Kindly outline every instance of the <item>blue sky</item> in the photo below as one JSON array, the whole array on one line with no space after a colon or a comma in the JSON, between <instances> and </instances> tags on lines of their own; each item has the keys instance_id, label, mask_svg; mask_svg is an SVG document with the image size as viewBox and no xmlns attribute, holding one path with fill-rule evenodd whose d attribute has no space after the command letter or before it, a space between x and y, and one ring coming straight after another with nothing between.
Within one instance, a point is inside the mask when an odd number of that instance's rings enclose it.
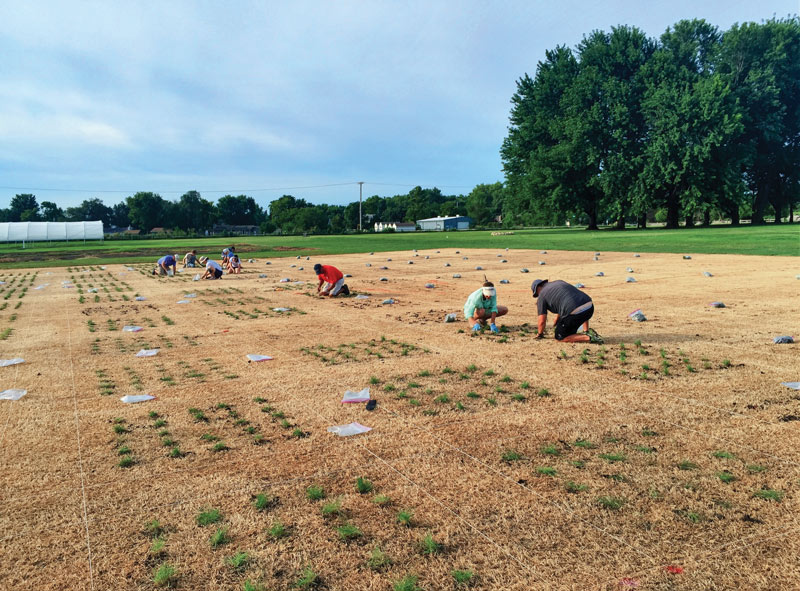
<instances>
[{"instance_id":1,"label":"blue sky","mask_svg":"<svg viewBox=\"0 0 800 591\"><path fill-rule=\"evenodd\" d=\"M681 18L704 18L724 30L735 22L754 21L800 13L800 0L675 0L667 3L626 0L545 2L529 0L499 2L473 1L264 1L72 2L31 0L0 5L0 207L5 207L16 192L29 192L65 207L96 196L110 205L137 191L154 191L171 200L194 188L213 201L225 193L248 193L263 205L287 192L315 203L345 203L358 199L357 181L364 181L364 196L403 194L415 185L438 186L447 194L467 193L477 184L503 180L499 149L505 134L515 81L526 72L533 74L545 50L563 44L573 47L590 31L622 24L635 25L654 37Z\"/></svg>"}]
</instances>

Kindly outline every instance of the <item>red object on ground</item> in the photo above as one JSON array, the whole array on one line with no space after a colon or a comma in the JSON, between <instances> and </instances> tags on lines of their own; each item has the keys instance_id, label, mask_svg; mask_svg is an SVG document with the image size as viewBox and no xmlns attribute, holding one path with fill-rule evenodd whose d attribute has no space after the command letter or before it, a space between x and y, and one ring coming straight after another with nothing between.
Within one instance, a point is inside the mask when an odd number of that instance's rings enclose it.
<instances>
[{"instance_id":1,"label":"red object on ground","mask_svg":"<svg viewBox=\"0 0 800 591\"><path fill-rule=\"evenodd\" d=\"M670 566L665 567L667 572L671 574L682 574L683 572L683 568L679 566L672 565L668 565Z\"/></svg>"}]
</instances>

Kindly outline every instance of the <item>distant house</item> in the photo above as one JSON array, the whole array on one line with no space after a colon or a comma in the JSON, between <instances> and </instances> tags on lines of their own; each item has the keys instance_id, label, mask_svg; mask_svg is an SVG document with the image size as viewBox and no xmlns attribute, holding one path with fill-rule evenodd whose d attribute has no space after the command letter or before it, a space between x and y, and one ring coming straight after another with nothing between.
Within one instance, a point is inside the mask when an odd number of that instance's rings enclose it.
<instances>
[{"instance_id":1,"label":"distant house","mask_svg":"<svg viewBox=\"0 0 800 591\"><path fill-rule=\"evenodd\" d=\"M416 231L416 224L412 222L378 222L374 224L374 228L375 232L382 232L385 230L390 228L397 232L411 232Z\"/></svg>"},{"instance_id":2,"label":"distant house","mask_svg":"<svg viewBox=\"0 0 800 591\"><path fill-rule=\"evenodd\" d=\"M415 223L424 231L463 230L469 229L473 219L466 216L448 216L446 217L437 217L419 220Z\"/></svg>"},{"instance_id":3,"label":"distant house","mask_svg":"<svg viewBox=\"0 0 800 591\"><path fill-rule=\"evenodd\" d=\"M150 230L151 235L152 234L164 234L168 233L166 229L162 227L155 227Z\"/></svg>"},{"instance_id":4,"label":"distant house","mask_svg":"<svg viewBox=\"0 0 800 591\"><path fill-rule=\"evenodd\" d=\"M259 232L259 226L255 225L242 225L220 224L215 224L212 229L212 233L216 234L223 233L227 233L239 235L257 235Z\"/></svg>"},{"instance_id":5,"label":"distant house","mask_svg":"<svg viewBox=\"0 0 800 591\"><path fill-rule=\"evenodd\" d=\"M141 230L139 229L128 229L121 233L127 236L136 236L140 234Z\"/></svg>"}]
</instances>

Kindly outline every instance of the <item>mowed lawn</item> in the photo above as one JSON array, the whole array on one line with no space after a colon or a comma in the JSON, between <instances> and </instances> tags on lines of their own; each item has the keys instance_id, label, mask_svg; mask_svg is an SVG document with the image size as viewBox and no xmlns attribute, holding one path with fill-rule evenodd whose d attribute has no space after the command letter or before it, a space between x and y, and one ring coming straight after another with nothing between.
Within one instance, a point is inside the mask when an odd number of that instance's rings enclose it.
<instances>
[{"instance_id":1,"label":"mowed lawn","mask_svg":"<svg viewBox=\"0 0 800 591\"><path fill-rule=\"evenodd\" d=\"M59 243L7 244L0 246L0 267L58 266L67 261L87 264L125 262L148 262L168 253L176 252L182 255L195 247L200 253L217 257L223 247L234 243L244 258L280 257L313 254L319 255L445 248L494 248L618 252L622 251L639 252L768 255L783 256L800 256L800 224L773 226L716 227L671 230L657 229L616 231L612 230L588 231L581 229L518 230L497 236L490 231L392 233L385 234L235 237L145 239Z\"/></svg>"}]
</instances>

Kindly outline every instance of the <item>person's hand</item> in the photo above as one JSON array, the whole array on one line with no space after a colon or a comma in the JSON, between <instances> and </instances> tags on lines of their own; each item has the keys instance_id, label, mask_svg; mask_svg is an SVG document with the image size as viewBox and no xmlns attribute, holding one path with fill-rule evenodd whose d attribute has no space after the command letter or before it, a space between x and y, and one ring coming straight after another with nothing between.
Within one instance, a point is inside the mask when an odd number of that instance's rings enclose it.
<instances>
[{"instance_id":1,"label":"person's hand","mask_svg":"<svg viewBox=\"0 0 800 591\"><path fill-rule=\"evenodd\" d=\"M490 323L490 329L493 334L498 334L499 332L498 328L497 328L496 324L492 323L491 325Z\"/></svg>"},{"instance_id":2,"label":"person's hand","mask_svg":"<svg viewBox=\"0 0 800 591\"><path fill-rule=\"evenodd\" d=\"M472 332L477 332L479 331L481 327L480 323L476 323L471 327Z\"/></svg>"}]
</instances>

